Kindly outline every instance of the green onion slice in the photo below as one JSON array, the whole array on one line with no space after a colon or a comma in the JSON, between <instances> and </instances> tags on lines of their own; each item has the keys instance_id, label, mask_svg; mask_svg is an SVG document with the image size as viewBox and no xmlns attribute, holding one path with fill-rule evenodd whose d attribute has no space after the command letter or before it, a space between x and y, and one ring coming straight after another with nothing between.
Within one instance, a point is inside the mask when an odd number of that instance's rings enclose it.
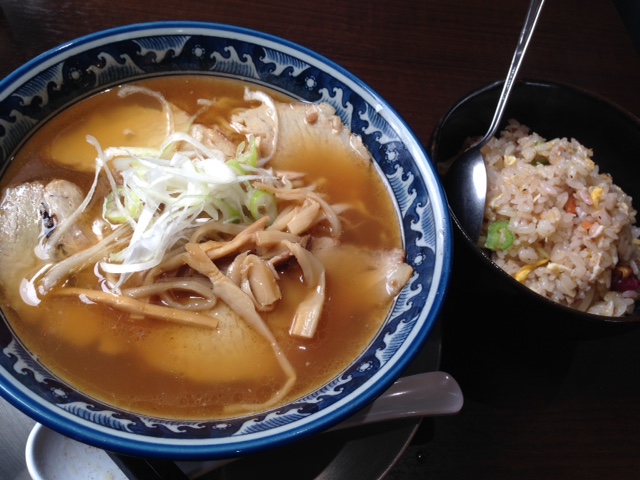
<instances>
[{"instance_id":1,"label":"green onion slice","mask_svg":"<svg viewBox=\"0 0 640 480\"><path fill-rule=\"evenodd\" d=\"M491 250L506 250L513 244L514 238L514 234L509 229L509 221L500 221L489 225L485 247Z\"/></svg>"},{"instance_id":2,"label":"green onion slice","mask_svg":"<svg viewBox=\"0 0 640 480\"><path fill-rule=\"evenodd\" d=\"M270 224L275 219L278 213L278 209L276 200L273 194L262 190L255 190L251 197L249 205L249 210L253 218L257 220L267 215L270 219Z\"/></svg>"}]
</instances>

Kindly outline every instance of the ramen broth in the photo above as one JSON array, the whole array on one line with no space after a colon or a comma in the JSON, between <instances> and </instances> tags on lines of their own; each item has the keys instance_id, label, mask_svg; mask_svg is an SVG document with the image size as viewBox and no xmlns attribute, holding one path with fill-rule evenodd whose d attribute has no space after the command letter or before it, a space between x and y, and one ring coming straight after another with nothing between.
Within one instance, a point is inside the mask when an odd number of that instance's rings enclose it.
<instances>
[{"instance_id":1,"label":"ramen broth","mask_svg":"<svg viewBox=\"0 0 640 480\"><path fill-rule=\"evenodd\" d=\"M216 328L186 325L133 314L75 295L44 295L36 306L20 301L20 282L39 269L36 259L27 271L17 272L3 293L3 310L21 341L46 367L66 381L98 399L128 410L155 416L186 419L223 418L229 415L224 406L265 402L281 387L287 378L269 343L240 319L225 315L228 307L219 303L215 315L220 320ZM307 291L300 266L293 261L278 266L282 297L271 311L259 312L295 371L297 380L281 403L306 395L340 373L371 342L387 315L393 299L377 302L364 282L355 281L353 272L363 271L364 256L347 252L337 258L322 260L326 269L326 298L315 336L306 340L289 335L291 319ZM47 122L20 149L2 180L2 188L26 182L63 178L75 183L86 193L93 183L96 148L86 142L86 135L93 135L104 149L111 145L145 146L163 133L164 121L156 100L144 95L117 96L116 88L80 101ZM382 252L402 248L401 234L394 206L387 189L373 165L364 166L341 151L331 151L323 142L305 143L280 159L277 152L268 164L275 168L305 173L307 181L315 184L330 204L356 204L366 207L366 215L361 209L349 208L340 214L343 228L339 244L353 247L353 252L368 251ZM246 84L232 80L193 76L178 76L145 80L137 84L161 93L171 103L191 115L203 107L197 100L218 98L214 107L199 115L197 122L207 124L218 116L229 117L231 110L248 105L242 97ZM76 286L100 291L101 285L91 267L75 274L53 290ZM276 92L260 89L283 103L291 101ZM328 227L322 223L313 228L321 235ZM102 201L89 205L98 215Z\"/></svg>"}]
</instances>

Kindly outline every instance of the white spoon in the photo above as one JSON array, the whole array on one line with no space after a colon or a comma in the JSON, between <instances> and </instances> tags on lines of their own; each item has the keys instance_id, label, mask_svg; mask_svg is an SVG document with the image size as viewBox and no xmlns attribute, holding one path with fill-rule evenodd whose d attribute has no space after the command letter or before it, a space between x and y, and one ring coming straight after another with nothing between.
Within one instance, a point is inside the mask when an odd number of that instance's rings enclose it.
<instances>
[{"instance_id":1,"label":"white spoon","mask_svg":"<svg viewBox=\"0 0 640 480\"><path fill-rule=\"evenodd\" d=\"M457 381L448 373L440 371L433 371L399 378L392 386L366 407L327 431L333 431L386 421L409 418L449 415L458 413L463 405L463 394ZM238 459L224 459L201 462L176 462L189 478L197 478Z\"/></svg>"},{"instance_id":2,"label":"white spoon","mask_svg":"<svg viewBox=\"0 0 640 480\"><path fill-rule=\"evenodd\" d=\"M29 435L25 455L29 472L34 480L45 480L49 478L65 478L65 480L86 480L89 474L95 475L101 472L107 477L115 479L145 478L149 479L172 478L197 478L235 460L229 459L206 461L179 461L168 466L172 468L178 467L180 471L175 471L176 476L168 477L166 460L140 459L107 453L99 448L89 446L61 435L37 423ZM330 429L332 431L396 419L455 414L462 408L463 402L462 392L456 380L445 372L436 371L399 378L392 386L369 405L349 418ZM133 471L138 471L138 476L133 475Z\"/></svg>"},{"instance_id":3,"label":"white spoon","mask_svg":"<svg viewBox=\"0 0 640 480\"><path fill-rule=\"evenodd\" d=\"M463 404L463 394L456 380L450 375L441 371L433 371L399 378L393 385L367 407L330 429L331 431L401 418L436 416L453 414L459 412Z\"/></svg>"}]
</instances>

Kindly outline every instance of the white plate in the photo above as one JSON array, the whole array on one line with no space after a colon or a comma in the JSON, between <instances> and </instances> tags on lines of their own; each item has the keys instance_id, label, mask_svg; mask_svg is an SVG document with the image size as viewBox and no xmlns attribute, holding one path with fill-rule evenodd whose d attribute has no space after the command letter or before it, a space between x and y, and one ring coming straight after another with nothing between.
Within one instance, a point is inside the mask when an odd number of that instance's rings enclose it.
<instances>
[{"instance_id":1,"label":"white plate","mask_svg":"<svg viewBox=\"0 0 640 480\"><path fill-rule=\"evenodd\" d=\"M110 458L104 450L84 444L62 435L36 422L30 433L26 444L25 455L28 471L33 480L128 480L125 475ZM226 460L205 462L176 462L180 469L190 478L194 479L226 463Z\"/></svg>"},{"instance_id":2,"label":"white plate","mask_svg":"<svg viewBox=\"0 0 640 480\"><path fill-rule=\"evenodd\" d=\"M27 441L25 454L27 467L33 480L127 480L127 478L103 450L81 443L61 435L38 423L33 427Z\"/></svg>"}]
</instances>

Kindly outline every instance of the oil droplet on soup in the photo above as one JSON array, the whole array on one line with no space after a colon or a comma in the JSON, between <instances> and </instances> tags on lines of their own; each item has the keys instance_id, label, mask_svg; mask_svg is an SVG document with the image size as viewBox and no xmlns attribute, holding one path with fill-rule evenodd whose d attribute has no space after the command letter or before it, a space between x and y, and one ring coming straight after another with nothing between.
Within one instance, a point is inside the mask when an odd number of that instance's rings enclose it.
<instances>
[{"instance_id":1,"label":"oil droplet on soup","mask_svg":"<svg viewBox=\"0 0 640 480\"><path fill-rule=\"evenodd\" d=\"M76 295L60 295L55 292L69 287L101 291L104 279L95 275L93 268L77 271L33 306L22 301L19 293L21 279L31 277L40 266L36 257L12 278L2 280L3 310L22 341L54 374L98 399L132 411L155 416L186 419L223 418L231 414L224 408L236 404L263 404L277 392L288 379L269 341L219 299L212 314L218 325L213 328L177 323L126 311ZM385 252L401 250L401 233L392 199L374 166L353 159L350 154L323 141L307 141L289 147L282 155L276 150L269 164L276 169L305 173L304 181L315 184L329 205L358 205L339 212L343 230L339 239L341 254L334 255L321 250L316 253L327 274L324 304L313 338L299 338L290 334L292 319L309 292L302 267L293 259L276 266L281 296L272 309L259 313L295 372L296 381L281 403L306 395L344 370L370 343L387 316L394 297L381 299L376 293L381 279L374 272L384 262ZM59 178L70 181L86 194L93 183L96 149L86 141L87 134L95 137L103 149L113 146L157 148L165 138L166 118L157 100L140 95L118 96L118 89L111 89L73 105L42 126L20 149L2 181L2 188ZM188 125L192 115L203 108L199 100L216 98L215 107L200 114L196 122L206 125L251 105L243 97L247 85L238 81L192 76L177 76L145 80L135 85L157 91L176 108L175 125ZM309 236L324 236L331 228L322 221L312 228ZM102 199L86 208L97 218L102 211ZM274 91L260 89L281 103L292 101ZM91 224L82 226L86 232L96 228Z\"/></svg>"}]
</instances>

